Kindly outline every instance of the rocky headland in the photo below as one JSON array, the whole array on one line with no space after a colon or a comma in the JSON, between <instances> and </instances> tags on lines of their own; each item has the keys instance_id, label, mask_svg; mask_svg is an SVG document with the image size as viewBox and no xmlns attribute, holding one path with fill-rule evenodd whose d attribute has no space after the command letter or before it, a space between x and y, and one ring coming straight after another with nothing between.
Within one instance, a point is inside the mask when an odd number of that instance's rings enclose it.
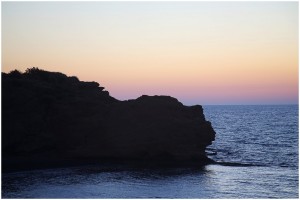
<instances>
[{"instance_id":1,"label":"rocky headland","mask_svg":"<svg viewBox=\"0 0 300 200\"><path fill-rule=\"evenodd\" d=\"M84 163L92 160L99 163L107 161L120 162L131 161L137 163L197 163L204 164L212 161L205 155L205 149L215 138L215 133L210 122L205 120L202 107L198 105L192 106L185 106L176 99L168 96L150 96L144 95L134 100L120 101L110 96L108 91L95 82L84 82L73 76L70 77L58 72L50 72L35 68L31 68L22 73L16 70L6 73L2 73L2 170L19 169L56 166L60 163Z\"/></svg>"}]
</instances>

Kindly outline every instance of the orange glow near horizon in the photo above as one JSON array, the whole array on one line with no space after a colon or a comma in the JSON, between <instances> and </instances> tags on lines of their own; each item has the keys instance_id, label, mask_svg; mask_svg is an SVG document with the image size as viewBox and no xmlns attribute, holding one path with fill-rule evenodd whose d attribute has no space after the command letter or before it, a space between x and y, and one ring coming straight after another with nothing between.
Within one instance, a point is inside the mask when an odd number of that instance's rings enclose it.
<instances>
[{"instance_id":1,"label":"orange glow near horizon","mask_svg":"<svg viewBox=\"0 0 300 200\"><path fill-rule=\"evenodd\" d=\"M108 90L113 97L123 100L137 97L143 94L154 95L170 95L176 97L185 104L267 104L298 103L298 2L156 2L91 2L87 3L79 2L2 2L2 72L8 72L16 68L24 72L26 68L35 66L45 70L62 72L70 76L76 75L80 80L89 81L97 81Z\"/></svg>"}]
</instances>

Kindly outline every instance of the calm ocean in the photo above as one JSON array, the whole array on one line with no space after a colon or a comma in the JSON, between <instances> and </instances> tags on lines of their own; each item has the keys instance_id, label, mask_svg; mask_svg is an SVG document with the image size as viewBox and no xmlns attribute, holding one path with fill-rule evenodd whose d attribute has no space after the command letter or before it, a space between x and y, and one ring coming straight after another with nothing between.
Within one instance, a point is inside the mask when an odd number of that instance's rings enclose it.
<instances>
[{"instance_id":1,"label":"calm ocean","mask_svg":"<svg viewBox=\"0 0 300 200\"><path fill-rule=\"evenodd\" d=\"M295 198L299 198L298 149L298 105L283 105L278 106L204 106L204 112L207 120L211 121L216 133L216 139L207 151L210 157L219 163L205 166L201 168L143 169L134 169L129 167L105 166L96 165L20 172L2 174L2 198Z\"/></svg>"}]
</instances>

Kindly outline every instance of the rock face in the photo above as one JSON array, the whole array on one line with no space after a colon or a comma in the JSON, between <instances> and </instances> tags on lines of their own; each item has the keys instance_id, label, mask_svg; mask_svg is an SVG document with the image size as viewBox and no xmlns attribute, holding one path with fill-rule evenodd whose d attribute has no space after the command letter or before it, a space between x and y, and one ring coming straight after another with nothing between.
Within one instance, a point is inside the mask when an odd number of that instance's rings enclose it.
<instances>
[{"instance_id":1,"label":"rock face","mask_svg":"<svg viewBox=\"0 0 300 200\"><path fill-rule=\"evenodd\" d=\"M115 160L156 161L187 161L206 162L205 148L215 139L215 133L209 121L205 121L202 106L185 106L176 99L168 96L149 96L143 95L135 100L121 101L117 100L95 82L86 82L80 81L75 77L69 77L60 73L49 72L35 68L31 68L22 73L15 70L8 74L2 73L2 164L4 170L13 163L22 164L21 160L35 160L42 159L50 162L60 159L78 160L83 159L95 159L101 161L106 159Z\"/></svg>"}]
</instances>

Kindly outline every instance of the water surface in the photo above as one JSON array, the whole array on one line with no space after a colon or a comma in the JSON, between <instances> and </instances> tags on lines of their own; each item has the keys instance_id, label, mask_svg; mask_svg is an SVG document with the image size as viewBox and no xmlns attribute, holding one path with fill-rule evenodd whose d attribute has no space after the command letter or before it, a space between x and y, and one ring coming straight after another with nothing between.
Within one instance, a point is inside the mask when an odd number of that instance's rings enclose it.
<instances>
[{"instance_id":1,"label":"water surface","mask_svg":"<svg viewBox=\"0 0 300 200\"><path fill-rule=\"evenodd\" d=\"M298 198L298 185L299 181L298 172L298 106L204 106L205 116L212 124L217 134L214 142L207 151L211 158L219 163L202 167L182 168L133 168L129 166L103 165L95 165L17 172L2 174L2 198Z\"/></svg>"}]
</instances>

